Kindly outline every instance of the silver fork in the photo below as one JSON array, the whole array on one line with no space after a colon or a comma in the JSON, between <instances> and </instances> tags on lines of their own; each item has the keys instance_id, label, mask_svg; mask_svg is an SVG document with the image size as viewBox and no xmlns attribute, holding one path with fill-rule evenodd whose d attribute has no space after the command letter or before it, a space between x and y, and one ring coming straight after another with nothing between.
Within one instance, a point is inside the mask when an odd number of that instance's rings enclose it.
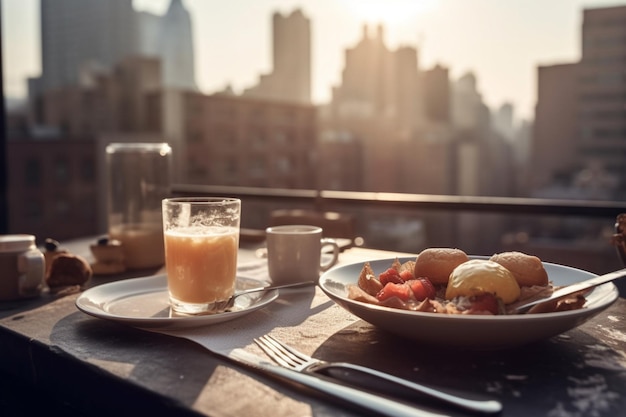
<instances>
[{"instance_id":1,"label":"silver fork","mask_svg":"<svg viewBox=\"0 0 626 417\"><path fill-rule=\"evenodd\" d=\"M499 413L502 409L502 404L495 400L475 400L454 395L426 386L419 384L382 372L369 368L345 362L325 362L306 355L268 335L265 335L254 339L255 343L274 361L280 366L301 372L312 373L319 373L333 369L354 371L363 373L393 383L439 400L471 411L485 413Z\"/></svg>"}]
</instances>

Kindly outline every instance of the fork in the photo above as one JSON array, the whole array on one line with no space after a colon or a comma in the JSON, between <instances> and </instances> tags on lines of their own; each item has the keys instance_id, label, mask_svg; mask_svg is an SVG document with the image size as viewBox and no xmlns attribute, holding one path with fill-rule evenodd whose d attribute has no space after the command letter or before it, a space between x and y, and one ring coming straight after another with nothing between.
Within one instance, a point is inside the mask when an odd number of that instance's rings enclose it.
<instances>
[{"instance_id":1,"label":"fork","mask_svg":"<svg viewBox=\"0 0 626 417\"><path fill-rule=\"evenodd\" d=\"M361 372L406 388L467 410L489 414L498 413L502 410L502 404L495 400L475 400L454 395L426 386L419 384L382 372L369 368L354 364L343 362L326 362L309 356L281 342L269 335L265 335L254 339L255 343L275 362L279 365L299 372L312 373L320 373L326 370L337 369Z\"/></svg>"}]
</instances>

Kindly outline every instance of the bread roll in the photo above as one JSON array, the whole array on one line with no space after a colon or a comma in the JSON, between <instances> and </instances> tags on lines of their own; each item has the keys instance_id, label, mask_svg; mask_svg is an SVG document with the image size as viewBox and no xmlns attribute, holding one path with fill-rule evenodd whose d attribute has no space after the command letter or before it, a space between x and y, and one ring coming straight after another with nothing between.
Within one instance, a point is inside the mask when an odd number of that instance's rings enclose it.
<instances>
[{"instance_id":1,"label":"bread roll","mask_svg":"<svg viewBox=\"0 0 626 417\"><path fill-rule=\"evenodd\" d=\"M443 285L447 284L451 273L457 266L469 260L469 258L465 252L459 249L449 248L429 248L422 251L418 256L415 262L414 275L416 278L421 277L427 277L435 285Z\"/></svg>"},{"instance_id":2,"label":"bread roll","mask_svg":"<svg viewBox=\"0 0 626 417\"><path fill-rule=\"evenodd\" d=\"M494 255L489 259L507 268L513 275L520 286L531 286L535 285L544 286L549 284L548 275L541 261L538 257L518 252L513 251L511 252L505 252Z\"/></svg>"},{"instance_id":3,"label":"bread roll","mask_svg":"<svg viewBox=\"0 0 626 417\"><path fill-rule=\"evenodd\" d=\"M51 265L49 273L46 278L46 282L50 288L54 287L76 285L82 286L86 284L92 276L92 269L88 262L83 258L79 256L67 253L63 253L55 257Z\"/></svg>"}]
</instances>

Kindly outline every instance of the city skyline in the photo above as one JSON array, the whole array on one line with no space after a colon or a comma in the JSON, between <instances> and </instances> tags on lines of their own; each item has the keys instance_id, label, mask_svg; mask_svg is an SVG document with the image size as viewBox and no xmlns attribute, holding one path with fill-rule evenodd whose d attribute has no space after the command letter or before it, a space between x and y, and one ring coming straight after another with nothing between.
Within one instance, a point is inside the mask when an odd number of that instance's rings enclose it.
<instances>
[{"instance_id":1,"label":"city skyline","mask_svg":"<svg viewBox=\"0 0 626 417\"><path fill-rule=\"evenodd\" d=\"M493 0L431 0L415 1L393 0L322 0L314 1L272 0L238 1L217 7L215 1L183 0L191 15L196 59L196 79L201 91L208 94L223 90L228 84L238 93L256 84L260 75L271 71L271 19L273 12L288 13L299 8L312 21L312 95L314 104L328 103L332 87L338 85L345 62L344 51L357 43L365 23L371 26L381 22L384 26L386 46L393 48L404 45L417 47L420 70L428 69L438 64L448 67L453 81L470 71L476 76L479 90L488 106L494 109L507 102L514 104L517 118L532 118L536 99L536 74L538 66L562 62L576 62L580 57L580 27L583 9L624 5L624 1L595 0L509 1L504 3ZM5 97L25 96L26 78L40 75L39 0L4 0L2 4ZM134 0L135 9L162 15L167 10L170 0ZM459 34L451 34L446 28L453 27ZM475 19L466 19L474 12Z\"/></svg>"}]
</instances>

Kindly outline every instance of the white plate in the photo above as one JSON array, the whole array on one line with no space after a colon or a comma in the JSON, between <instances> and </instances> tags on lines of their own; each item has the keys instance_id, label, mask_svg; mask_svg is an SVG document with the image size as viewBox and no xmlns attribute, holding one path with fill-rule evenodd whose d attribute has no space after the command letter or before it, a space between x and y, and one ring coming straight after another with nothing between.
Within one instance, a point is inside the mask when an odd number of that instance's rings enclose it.
<instances>
[{"instance_id":1,"label":"white plate","mask_svg":"<svg viewBox=\"0 0 626 417\"><path fill-rule=\"evenodd\" d=\"M595 288L587 297L587 301L584 308L577 310L542 314L497 316L467 315L447 315L435 313L407 311L369 304L348 299L347 287L352 284L356 284L364 262L341 266L326 272L320 277L319 284L322 290L339 305L363 320L390 332L423 343L441 346L493 349L521 345L554 336L576 327L608 307L619 298L619 294L614 284L608 283ZM550 280L556 285L566 285L594 277L593 273L555 264L543 263ZM377 275L390 267L394 259L384 259L369 262ZM415 258L401 258L401 263Z\"/></svg>"},{"instance_id":2,"label":"white plate","mask_svg":"<svg viewBox=\"0 0 626 417\"><path fill-rule=\"evenodd\" d=\"M83 292L76 301L76 305L79 310L96 317L115 321L140 328L151 329L175 329L205 326L228 321L250 313L265 306L275 300L278 295L278 290L262 291L238 297L232 311L209 315L189 316L171 316L168 295L166 274L147 277L123 280L94 287ZM268 283L248 278L237 277L237 289L256 288L268 285Z\"/></svg>"}]
</instances>

